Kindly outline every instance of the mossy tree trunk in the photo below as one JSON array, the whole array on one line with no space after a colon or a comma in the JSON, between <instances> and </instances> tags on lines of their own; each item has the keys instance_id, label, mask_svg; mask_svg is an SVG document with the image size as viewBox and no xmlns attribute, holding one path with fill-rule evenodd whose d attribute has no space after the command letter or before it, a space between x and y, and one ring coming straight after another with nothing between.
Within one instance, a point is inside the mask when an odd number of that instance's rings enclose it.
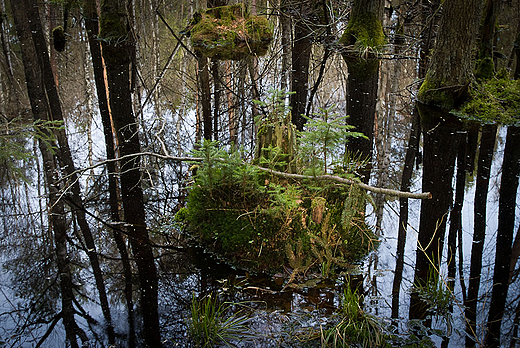
<instances>
[{"instance_id":1,"label":"mossy tree trunk","mask_svg":"<svg viewBox=\"0 0 520 348\"><path fill-rule=\"evenodd\" d=\"M360 155L364 159L371 161L373 144L374 121L379 77L379 60L367 55L359 58L359 51L352 54L344 51L343 56L348 68L347 93L347 113L349 117L348 123L356 127L355 131L363 133L368 139L362 138L350 139L347 145L348 152ZM383 1L379 0L359 1L354 1L349 23L339 42L347 47L353 45L362 48L374 49L384 43L384 35L382 25ZM371 169L370 162L361 174L365 183L369 181Z\"/></svg>"},{"instance_id":2,"label":"mossy tree trunk","mask_svg":"<svg viewBox=\"0 0 520 348\"><path fill-rule=\"evenodd\" d=\"M472 51L474 47L478 29L481 5L481 0L451 0L443 2L443 11L435 45L426 77L418 93L418 100L425 104L435 105L449 110L464 100L466 90L473 73Z\"/></svg>"},{"instance_id":3,"label":"mossy tree trunk","mask_svg":"<svg viewBox=\"0 0 520 348\"><path fill-rule=\"evenodd\" d=\"M140 284L140 305L142 309L144 332L144 340L147 347L161 347L160 331L158 311L158 282L153 253L148 235L141 182L140 156L136 155L141 152L137 122L133 112L130 73L132 66L132 55L134 42L131 34L126 2L121 0L104 0L101 4L100 31L103 47L103 57L105 61L108 80L110 107L117 141L119 145L119 155L126 158L121 161L120 181L123 207L124 219L128 227L127 231L137 267Z\"/></svg>"}]
</instances>

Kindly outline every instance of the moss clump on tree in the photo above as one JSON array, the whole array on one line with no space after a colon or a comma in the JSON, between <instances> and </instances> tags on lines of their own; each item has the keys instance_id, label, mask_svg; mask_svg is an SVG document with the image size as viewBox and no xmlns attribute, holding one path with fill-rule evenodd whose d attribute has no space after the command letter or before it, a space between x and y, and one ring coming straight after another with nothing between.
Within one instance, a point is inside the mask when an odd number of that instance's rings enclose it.
<instances>
[{"instance_id":1,"label":"moss clump on tree","mask_svg":"<svg viewBox=\"0 0 520 348\"><path fill-rule=\"evenodd\" d=\"M367 48L376 48L385 44L385 36L383 30L382 24L375 13L366 13L368 14L354 16L349 22L345 31L339 41L340 44L348 46L351 45L355 45L362 49Z\"/></svg>"},{"instance_id":2,"label":"moss clump on tree","mask_svg":"<svg viewBox=\"0 0 520 348\"><path fill-rule=\"evenodd\" d=\"M272 39L273 32L270 24L266 18L261 16L251 16L247 11L244 4L238 4L236 5L224 6L209 9L203 13L196 14L192 20L187 30L190 35L192 44L196 52L205 56L225 60L237 60L245 58L252 55L256 55L260 56L265 54Z\"/></svg>"},{"instance_id":3,"label":"moss clump on tree","mask_svg":"<svg viewBox=\"0 0 520 348\"><path fill-rule=\"evenodd\" d=\"M432 78L428 73L420 88L418 92L417 98L421 103L442 108L448 110L454 109L456 102L456 96L459 93L455 90L461 87L453 87L451 86L445 87L445 84Z\"/></svg>"},{"instance_id":4,"label":"moss clump on tree","mask_svg":"<svg viewBox=\"0 0 520 348\"><path fill-rule=\"evenodd\" d=\"M493 78L495 74L494 67L494 63L492 58L490 57L486 57L482 59L480 59L477 63L477 67L475 73L475 77L479 80L487 80Z\"/></svg>"}]
</instances>

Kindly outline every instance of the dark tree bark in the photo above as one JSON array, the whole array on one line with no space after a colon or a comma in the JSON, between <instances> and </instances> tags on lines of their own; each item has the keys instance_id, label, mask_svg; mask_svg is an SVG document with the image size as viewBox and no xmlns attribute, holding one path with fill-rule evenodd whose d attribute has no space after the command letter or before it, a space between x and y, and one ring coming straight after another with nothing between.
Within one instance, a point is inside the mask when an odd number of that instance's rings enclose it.
<instances>
[{"instance_id":1,"label":"dark tree bark","mask_svg":"<svg viewBox=\"0 0 520 348\"><path fill-rule=\"evenodd\" d=\"M209 70L208 58L200 55L197 59L198 67L198 71L199 99L202 105L202 113L203 135L204 139L211 140L213 131L211 105L210 77Z\"/></svg>"},{"instance_id":2,"label":"dark tree bark","mask_svg":"<svg viewBox=\"0 0 520 348\"><path fill-rule=\"evenodd\" d=\"M365 183L369 183L372 166L373 143L374 131L374 123L376 110L377 96L379 77L379 60L373 59L366 59L354 57L344 57L347 63L349 72L347 80L347 115L349 115L348 124L355 127L355 131L363 133L367 138L353 138L348 140L347 149L353 155L360 156L362 160L368 160L367 165L359 172L362 176L361 180Z\"/></svg>"},{"instance_id":3,"label":"dark tree bark","mask_svg":"<svg viewBox=\"0 0 520 348\"><path fill-rule=\"evenodd\" d=\"M508 127L502 170L502 174L500 187L498 229L496 244L496 252L494 266L493 284L487 328L487 334L485 340L485 347L500 347L501 325L506 303L509 287L509 275L515 219L515 213L518 183L518 179L520 174L520 128L512 126Z\"/></svg>"},{"instance_id":4,"label":"dark tree bark","mask_svg":"<svg viewBox=\"0 0 520 348\"><path fill-rule=\"evenodd\" d=\"M290 96L290 101L292 116L292 123L296 126L297 130L302 131L306 122L304 117L307 101L309 89L308 85L309 81L309 69L312 41L311 31L306 23L301 19L295 21L294 28L294 37L292 49L292 67L291 90L295 93ZM301 12L305 11L305 2L302 2Z\"/></svg>"},{"instance_id":5,"label":"dark tree bark","mask_svg":"<svg viewBox=\"0 0 520 348\"><path fill-rule=\"evenodd\" d=\"M99 32L97 6L95 0L87 0L84 2L85 22L91 54L99 108L102 122L105 141L105 147L107 159L108 185L110 216L112 223L120 222L120 202L117 178L117 171L116 162L110 161L116 158L114 138L106 88L103 63L100 43L97 37ZM124 291L128 313L129 334L128 341L128 346L131 348L135 347L135 336L134 313L132 282L132 272L127 248L123 235L119 229L113 229L113 234L122 262L125 281L125 287Z\"/></svg>"},{"instance_id":6,"label":"dark tree bark","mask_svg":"<svg viewBox=\"0 0 520 348\"><path fill-rule=\"evenodd\" d=\"M66 243L68 226L66 219L64 202L60 197L60 184L58 178L58 165L51 145L39 139L39 147L42 157L46 184L48 192L49 222L54 234L55 253L60 282L62 308L61 313L68 343L73 348L79 347L76 338L76 325L74 315L73 298L74 300L72 278ZM45 102L46 98L42 73L31 34L31 29L27 15L30 4L23 1L11 1L13 16L20 44L28 93L34 120L39 121L49 121L49 113L48 106ZM43 134L47 134L52 137L48 130L42 129Z\"/></svg>"},{"instance_id":7,"label":"dark tree bark","mask_svg":"<svg viewBox=\"0 0 520 348\"><path fill-rule=\"evenodd\" d=\"M101 2L100 35L102 39L103 53L107 72L109 91L109 100L120 156L125 158L121 163L120 181L124 216L124 220L128 226L127 230L138 271L140 284L140 306L142 310L145 345L151 348L162 347L160 332L158 309L158 283L156 267L147 229L141 184L140 155L135 155L141 152L137 123L132 108L130 71L131 71L133 44L132 35L128 32L129 26L126 1L117 0L106 0Z\"/></svg>"},{"instance_id":8,"label":"dark tree bark","mask_svg":"<svg viewBox=\"0 0 520 348\"><path fill-rule=\"evenodd\" d=\"M465 99L468 84L473 74L473 66L472 53L478 28L481 5L481 0L451 0L443 3L443 10L439 30L436 36L436 41L427 75L418 93L418 98L422 103L434 105L450 110ZM461 17L461 13L466 14Z\"/></svg>"},{"instance_id":9,"label":"dark tree bark","mask_svg":"<svg viewBox=\"0 0 520 348\"><path fill-rule=\"evenodd\" d=\"M468 291L465 303L465 315L467 319L466 335L466 346L471 347L475 346L476 330L476 322L477 306L481 275L483 250L484 246L487 221L487 200L492 161L497 129L495 125L487 125L482 128L479 156L478 160L476 184L474 204L474 227L469 280L468 287Z\"/></svg>"},{"instance_id":10,"label":"dark tree bark","mask_svg":"<svg viewBox=\"0 0 520 348\"><path fill-rule=\"evenodd\" d=\"M217 59L211 59L211 67L213 79L214 91L213 95L214 95L213 119L213 139L218 141L218 135L219 129L218 129L220 109L221 99L221 81L219 68L220 64Z\"/></svg>"},{"instance_id":11,"label":"dark tree bark","mask_svg":"<svg viewBox=\"0 0 520 348\"><path fill-rule=\"evenodd\" d=\"M355 130L364 134L369 139L358 138L350 139L347 145L347 149L350 153L359 155L364 160L369 160L368 164L361 172L363 182L367 183L370 178L373 144L374 122L379 76L379 60L370 55L360 58L358 52L352 55L344 51L343 56L348 68L347 93L347 113L349 117L348 124L355 126ZM383 5L382 0L354 1L348 25L339 42L344 45L353 45L357 43L369 47L381 45L384 41L384 35L382 27Z\"/></svg>"}]
</instances>

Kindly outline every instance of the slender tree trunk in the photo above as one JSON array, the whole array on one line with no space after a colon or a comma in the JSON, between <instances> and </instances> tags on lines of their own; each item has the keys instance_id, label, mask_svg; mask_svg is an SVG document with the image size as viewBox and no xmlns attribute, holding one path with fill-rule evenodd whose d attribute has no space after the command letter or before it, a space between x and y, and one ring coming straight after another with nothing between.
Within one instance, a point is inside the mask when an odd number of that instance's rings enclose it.
<instances>
[{"instance_id":1,"label":"slender tree trunk","mask_svg":"<svg viewBox=\"0 0 520 348\"><path fill-rule=\"evenodd\" d=\"M102 56L100 43L97 37L99 32L97 6L95 0L86 0L84 3L85 17L85 22L93 67L95 81L99 108L102 122L105 141L105 147L107 159L111 160L116 159L114 138L107 94L107 87L105 81L105 73ZM129 333L128 344L130 348L135 347L134 307L133 301L132 282L132 272L128 253L125 241L122 234L118 229L114 229L113 234L122 262L125 281L125 287L124 291L128 313ZM112 223L117 223L121 221L120 212L120 202L117 178L117 173L116 162L108 161L107 163L110 216Z\"/></svg>"},{"instance_id":2,"label":"slender tree trunk","mask_svg":"<svg viewBox=\"0 0 520 348\"><path fill-rule=\"evenodd\" d=\"M467 319L466 334L466 346L471 347L475 346L476 332L476 319L478 299L482 267L482 261L487 223L487 206L489 183L493 154L496 138L497 128L493 125L487 125L482 127L477 173L474 203L474 226L469 280L467 297L465 304L465 316Z\"/></svg>"},{"instance_id":3,"label":"slender tree trunk","mask_svg":"<svg viewBox=\"0 0 520 348\"><path fill-rule=\"evenodd\" d=\"M67 137L64 129L58 129L55 133L59 144L58 153L58 157L64 176L68 176L70 181L66 184L71 188L72 194L69 200L71 208L75 210L77 221L79 225L87 248L86 252L90 261L95 279L97 289L99 293L100 302L103 314L107 323L107 334L111 345L115 340L110 311L106 291L93 236L86 218L85 208L81 196L81 191L70 149L68 143ZM57 89L51 67L48 54L46 41L44 37L38 11L37 1L29 0L28 5L32 36L39 64L41 68L47 103L48 103L50 119L57 121L63 121L62 111Z\"/></svg>"},{"instance_id":4,"label":"slender tree trunk","mask_svg":"<svg viewBox=\"0 0 520 348\"><path fill-rule=\"evenodd\" d=\"M162 347L158 311L158 283L156 267L147 229L141 183L140 157L134 155L141 152L138 128L132 108L132 102L130 74L132 61L131 53L134 42L128 32L129 26L126 2L119 0L106 0L101 3L100 35L103 45L103 55L107 72L109 91L109 100L120 156L125 158L121 163L120 181L124 216L124 220L128 226L127 230L138 271L140 283L140 306L142 310L145 343L148 348Z\"/></svg>"},{"instance_id":5,"label":"slender tree trunk","mask_svg":"<svg viewBox=\"0 0 520 348\"><path fill-rule=\"evenodd\" d=\"M213 131L212 127L211 104L210 79L209 74L209 69L208 58L203 56L199 56L197 60L198 66L198 75L199 95L199 99L202 106L202 113L203 135L204 139L211 140Z\"/></svg>"},{"instance_id":6,"label":"slender tree trunk","mask_svg":"<svg viewBox=\"0 0 520 348\"><path fill-rule=\"evenodd\" d=\"M518 183L518 179L520 174L520 127L509 126L507 133L502 170L499 204L498 230L496 244L496 252L494 266L493 284L487 328L487 334L485 340L485 347L500 347L501 329L501 325L506 303L509 287L509 275L515 219L515 213Z\"/></svg>"},{"instance_id":7,"label":"slender tree trunk","mask_svg":"<svg viewBox=\"0 0 520 348\"><path fill-rule=\"evenodd\" d=\"M289 92L289 83L291 64L291 19L288 13L289 8L286 4L287 0L280 0L280 16L279 18L281 30L281 43L282 47L281 68L281 91L285 92Z\"/></svg>"},{"instance_id":8,"label":"slender tree trunk","mask_svg":"<svg viewBox=\"0 0 520 348\"><path fill-rule=\"evenodd\" d=\"M49 197L48 203L49 211L49 222L54 233L54 239L56 259L60 282L62 305L61 313L68 343L73 348L79 347L76 338L76 325L74 316L73 297L74 299L72 279L66 241L67 237L67 225L64 202L61 198L60 185L57 177L58 167L50 145L39 139L39 148L42 156L43 166ZM16 29L20 41L28 94L34 119L39 122L49 120L48 106L45 102L46 98L40 65L37 59L36 50L31 34L31 29L27 15L30 4L24 1L11 1L11 5ZM42 129L43 134L48 133L46 129Z\"/></svg>"},{"instance_id":9,"label":"slender tree trunk","mask_svg":"<svg viewBox=\"0 0 520 348\"><path fill-rule=\"evenodd\" d=\"M295 93L290 96L290 101L292 116L292 123L296 126L297 130L302 131L306 122L305 118L303 116L306 112L307 96L308 98L309 69L311 50L312 47L311 32L304 22L300 20L295 22L294 35L294 40L292 50L292 85L291 89Z\"/></svg>"},{"instance_id":10,"label":"slender tree trunk","mask_svg":"<svg viewBox=\"0 0 520 348\"><path fill-rule=\"evenodd\" d=\"M237 147L237 139L238 141L237 132L237 126L236 113L233 96L233 90L231 62L227 61L224 63L225 71L226 91L226 95L228 118L229 142L235 147Z\"/></svg>"},{"instance_id":11,"label":"slender tree trunk","mask_svg":"<svg viewBox=\"0 0 520 348\"><path fill-rule=\"evenodd\" d=\"M218 136L219 130L218 128L219 124L219 119L221 98L221 80L220 73L219 69L220 63L217 59L211 59L211 67L213 79L214 90L214 94L213 123L213 139L218 141L219 134Z\"/></svg>"}]
</instances>

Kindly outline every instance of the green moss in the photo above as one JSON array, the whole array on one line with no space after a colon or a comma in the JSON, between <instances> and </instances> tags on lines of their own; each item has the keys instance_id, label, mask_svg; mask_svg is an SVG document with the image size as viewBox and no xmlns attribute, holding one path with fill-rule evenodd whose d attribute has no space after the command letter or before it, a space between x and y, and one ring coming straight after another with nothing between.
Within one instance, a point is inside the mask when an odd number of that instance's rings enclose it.
<instances>
[{"instance_id":1,"label":"green moss","mask_svg":"<svg viewBox=\"0 0 520 348\"><path fill-rule=\"evenodd\" d=\"M197 14L191 22L189 31L191 36L191 42L196 52L209 57L226 60L233 60L242 59L251 55L262 55L266 53L273 34L272 27L266 18L258 16L250 16L247 12L243 4L212 8L201 14Z\"/></svg>"},{"instance_id":2,"label":"green moss","mask_svg":"<svg viewBox=\"0 0 520 348\"><path fill-rule=\"evenodd\" d=\"M470 91L471 98L458 110L453 110L452 113L462 118L487 123L501 123L509 125L520 125L520 80L511 80L506 77L504 78L494 78L486 80L474 85Z\"/></svg>"},{"instance_id":3,"label":"green moss","mask_svg":"<svg viewBox=\"0 0 520 348\"><path fill-rule=\"evenodd\" d=\"M428 73L420 88L417 97L420 102L424 104L435 106L445 109L450 110L455 106L456 95L453 90L454 89L443 87L442 82L434 80Z\"/></svg>"},{"instance_id":4,"label":"green moss","mask_svg":"<svg viewBox=\"0 0 520 348\"><path fill-rule=\"evenodd\" d=\"M495 74L494 69L494 63L492 58L490 57L485 57L477 62L477 67L475 72L475 76L477 79L486 80L491 79L494 75Z\"/></svg>"},{"instance_id":5,"label":"green moss","mask_svg":"<svg viewBox=\"0 0 520 348\"><path fill-rule=\"evenodd\" d=\"M385 36L383 30L382 23L375 14L368 14L366 15L353 17L349 22L339 42L344 45L356 45L362 48L376 48L385 44Z\"/></svg>"},{"instance_id":6,"label":"green moss","mask_svg":"<svg viewBox=\"0 0 520 348\"><path fill-rule=\"evenodd\" d=\"M117 40L118 41L122 40L127 37L128 32L126 27L126 23L123 17L116 11L111 11L109 8L101 12L101 16L99 21L100 29L99 38L109 41Z\"/></svg>"},{"instance_id":7,"label":"green moss","mask_svg":"<svg viewBox=\"0 0 520 348\"><path fill-rule=\"evenodd\" d=\"M217 253L224 256L233 263L250 270L270 273L282 270L285 264L302 264L295 257L293 250L299 250L299 254L309 259L308 265L314 264L318 267L327 260L331 267L344 266L360 259L377 246L376 238L364 221L364 209L366 202L366 194L355 186L348 189L333 184L299 183L292 184L261 174L248 176L246 180L238 180L236 175L228 173L226 168L219 171L218 166L213 168L212 184L208 186L203 169L199 170L193 186L189 194L187 207L179 212L176 218L186 223L189 230L195 236L208 248ZM249 170L235 166L236 172Z\"/></svg>"}]
</instances>

